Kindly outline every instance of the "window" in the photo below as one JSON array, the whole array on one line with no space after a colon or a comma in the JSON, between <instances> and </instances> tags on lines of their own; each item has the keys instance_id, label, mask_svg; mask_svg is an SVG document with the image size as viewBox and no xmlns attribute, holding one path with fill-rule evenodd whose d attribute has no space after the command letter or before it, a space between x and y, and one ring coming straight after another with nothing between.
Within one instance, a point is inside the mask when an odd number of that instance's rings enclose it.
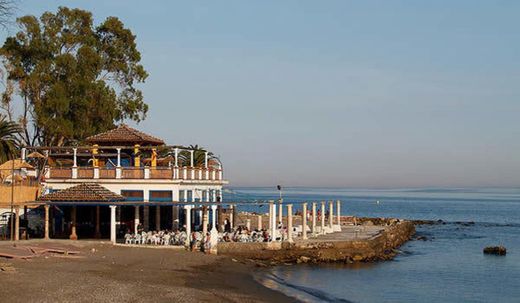
<instances>
[{"instance_id":1,"label":"window","mask_svg":"<svg viewBox=\"0 0 520 303\"><path fill-rule=\"evenodd\" d=\"M202 201L209 201L207 200L208 196L208 192L209 191L206 190L202 191Z\"/></svg>"},{"instance_id":2,"label":"window","mask_svg":"<svg viewBox=\"0 0 520 303\"><path fill-rule=\"evenodd\" d=\"M149 200L152 201L172 202L172 191L150 191L150 196Z\"/></svg>"},{"instance_id":3,"label":"window","mask_svg":"<svg viewBox=\"0 0 520 303\"><path fill-rule=\"evenodd\" d=\"M191 190L187 190L187 200L185 201L190 202L194 201L193 200L193 191Z\"/></svg>"},{"instance_id":4,"label":"window","mask_svg":"<svg viewBox=\"0 0 520 303\"><path fill-rule=\"evenodd\" d=\"M127 201L144 201L144 194L142 190L121 190L121 195L125 197Z\"/></svg>"},{"instance_id":5,"label":"window","mask_svg":"<svg viewBox=\"0 0 520 303\"><path fill-rule=\"evenodd\" d=\"M179 202L186 202L185 191L183 190L179 190Z\"/></svg>"}]
</instances>

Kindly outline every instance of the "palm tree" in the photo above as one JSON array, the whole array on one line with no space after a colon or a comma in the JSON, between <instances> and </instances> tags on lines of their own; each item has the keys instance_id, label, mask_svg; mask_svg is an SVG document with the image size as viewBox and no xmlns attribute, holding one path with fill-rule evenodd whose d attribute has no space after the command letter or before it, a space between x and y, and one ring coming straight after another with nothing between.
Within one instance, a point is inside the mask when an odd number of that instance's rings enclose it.
<instances>
[{"instance_id":1,"label":"palm tree","mask_svg":"<svg viewBox=\"0 0 520 303\"><path fill-rule=\"evenodd\" d=\"M187 148L193 151L194 167L203 167L205 162L205 154L207 151L206 149L197 145L191 145ZM184 150L179 153L179 165L184 166L190 166L191 158L190 151ZM208 157L209 167L213 163L218 163L220 162L218 158L212 152L208 152Z\"/></svg>"},{"instance_id":2,"label":"palm tree","mask_svg":"<svg viewBox=\"0 0 520 303\"><path fill-rule=\"evenodd\" d=\"M21 130L20 126L16 122L8 121L3 115L0 119L0 164L10 159L14 158L17 152L19 141L17 137Z\"/></svg>"}]
</instances>

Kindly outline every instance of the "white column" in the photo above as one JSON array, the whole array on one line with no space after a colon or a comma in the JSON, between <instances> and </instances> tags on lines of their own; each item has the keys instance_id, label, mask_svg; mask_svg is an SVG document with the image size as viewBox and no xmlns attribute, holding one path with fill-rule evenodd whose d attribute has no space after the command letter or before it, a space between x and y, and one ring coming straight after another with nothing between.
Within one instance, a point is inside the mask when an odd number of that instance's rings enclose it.
<instances>
[{"instance_id":1,"label":"white column","mask_svg":"<svg viewBox=\"0 0 520 303\"><path fill-rule=\"evenodd\" d=\"M287 241L289 242L293 242L292 234L293 232L293 223L292 204L288 204L287 207L288 211L287 209Z\"/></svg>"},{"instance_id":2,"label":"white column","mask_svg":"<svg viewBox=\"0 0 520 303\"><path fill-rule=\"evenodd\" d=\"M144 179L150 179L150 168L148 167L144 167Z\"/></svg>"},{"instance_id":3,"label":"white column","mask_svg":"<svg viewBox=\"0 0 520 303\"><path fill-rule=\"evenodd\" d=\"M211 205L212 211L212 228L210 232L210 244L211 248L210 251L211 253L215 253L217 252L218 238L218 231L216 227L217 211L217 205Z\"/></svg>"},{"instance_id":4,"label":"white column","mask_svg":"<svg viewBox=\"0 0 520 303\"><path fill-rule=\"evenodd\" d=\"M72 177L73 179L77 179L78 175L77 162L77 148L73 148L73 166L71 171Z\"/></svg>"},{"instance_id":5,"label":"white column","mask_svg":"<svg viewBox=\"0 0 520 303\"><path fill-rule=\"evenodd\" d=\"M271 221L272 219L271 226L271 237L274 242L277 236L277 221L276 210L276 206L273 201L272 204L272 214Z\"/></svg>"},{"instance_id":6,"label":"white column","mask_svg":"<svg viewBox=\"0 0 520 303\"><path fill-rule=\"evenodd\" d=\"M174 159L174 166L177 167L178 167L178 156L179 152L178 148L175 148L174 151L175 158Z\"/></svg>"},{"instance_id":7,"label":"white column","mask_svg":"<svg viewBox=\"0 0 520 303\"><path fill-rule=\"evenodd\" d=\"M186 224L186 228L187 240L185 244L185 245L189 247L191 240L191 211L192 207L191 205L187 205L185 206L184 206L186 214L186 221L185 219Z\"/></svg>"},{"instance_id":8,"label":"white column","mask_svg":"<svg viewBox=\"0 0 520 303\"><path fill-rule=\"evenodd\" d=\"M303 240L306 240L308 238L307 235L307 203L303 203L302 208L303 206L302 215L302 236Z\"/></svg>"},{"instance_id":9,"label":"white column","mask_svg":"<svg viewBox=\"0 0 520 303\"><path fill-rule=\"evenodd\" d=\"M205 159L204 166L207 170L208 166L208 153L206 150L205 155Z\"/></svg>"},{"instance_id":10,"label":"white column","mask_svg":"<svg viewBox=\"0 0 520 303\"><path fill-rule=\"evenodd\" d=\"M316 213L317 204L316 202L312 202L312 223L311 228L312 236L315 237L316 235L316 217L317 211Z\"/></svg>"},{"instance_id":11,"label":"white column","mask_svg":"<svg viewBox=\"0 0 520 303\"><path fill-rule=\"evenodd\" d=\"M321 204L321 234L325 234L325 201L322 201Z\"/></svg>"},{"instance_id":12,"label":"white column","mask_svg":"<svg viewBox=\"0 0 520 303\"><path fill-rule=\"evenodd\" d=\"M77 167L77 148L73 148L73 167Z\"/></svg>"},{"instance_id":13,"label":"white column","mask_svg":"<svg viewBox=\"0 0 520 303\"><path fill-rule=\"evenodd\" d=\"M116 206L114 205L110 205L110 239L113 244L116 244Z\"/></svg>"},{"instance_id":14,"label":"white column","mask_svg":"<svg viewBox=\"0 0 520 303\"><path fill-rule=\"evenodd\" d=\"M24 147L22 148L21 149L21 160L24 162L26 159L26 148Z\"/></svg>"},{"instance_id":15,"label":"white column","mask_svg":"<svg viewBox=\"0 0 520 303\"><path fill-rule=\"evenodd\" d=\"M273 219L274 215L274 208L276 207L272 201L270 201L269 204L269 232L271 236L271 241L274 241L275 237L275 229L276 231L275 222L274 224L275 219Z\"/></svg>"},{"instance_id":16,"label":"white column","mask_svg":"<svg viewBox=\"0 0 520 303\"><path fill-rule=\"evenodd\" d=\"M280 199L279 202L279 207L278 222L281 222L283 225L283 199Z\"/></svg>"},{"instance_id":17,"label":"white column","mask_svg":"<svg viewBox=\"0 0 520 303\"><path fill-rule=\"evenodd\" d=\"M337 225L341 226L341 201L339 200L336 201L337 205L336 209L337 213Z\"/></svg>"},{"instance_id":18,"label":"white column","mask_svg":"<svg viewBox=\"0 0 520 303\"><path fill-rule=\"evenodd\" d=\"M333 208L333 201L331 201L333 200L329 201L329 226L331 230L332 232L333 230L333 219L334 215Z\"/></svg>"},{"instance_id":19,"label":"white column","mask_svg":"<svg viewBox=\"0 0 520 303\"><path fill-rule=\"evenodd\" d=\"M258 215L258 219L257 228L258 230L262 230L262 215Z\"/></svg>"},{"instance_id":20,"label":"white column","mask_svg":"<svg viewBox=\"0 0 520 303\"><path fill-rule=\"evenodd\" d=\"M340 206L341 208L340 201L341 200L337 200L336 203L337 204L336 207L337 216L336 223L338 224L334 225L334 231L341 231L341 213Z\"/></svg>"},{"instance_id":21,"label":"white column","mask_svg":"<svg viewBox=\"0 0 520 303\"><path fill-rule=\"evenodd\" d=\"M232 231L233 229L235 224L234 223L235 218L234 217L234 205L230 205L230 210L231 210L229 218L230 218L230 225Z\"/></svg>"},{"instance_id":22,"label":"white column","mask_svg":"<svg viewBox=\"0 0 520 303\"><path fill-rule=\"evenodd\" d=\"M251 229L251 219L247 218L249 219L246 219L246 227L249 232Z\"/></svg>"},{"instance_id":23,"label":"white column","mask_svg":"<svg viewBox=\"0 0 520 303\"><path fill-rule=\"evenodd\" d=\"M117 152L117 166L118 168L121 167L121 148L116 148Z\"/></svg>"},{"instance_id":24,"label":"white column","mask_svg":"<svg viewBox=\"0 0 520 303\"><path fill-rule=\"evenodd\" d=\"M193 169L194 165L194 150L190 150L190 167L192 167Z\"/></svg>"},{"instance_id":25,"label":"white column","mask_svg":"<svg viewBox=\"0 0 520 303\"><path fill-rule=\"evenodd\" d=\"M116 148L117 152L117 156L116 173L116 179L121 179L122 177L121 159L121 148Z\"/></svg>"},{"instance_id":26,"label":"white column","mask_svg":"<svg viewBox=\"0 0 520 303\"><path fill-rule=\"evenodd\" d=\"M134 233L137 233L138 231L138 226L140 222L139 206L135 206L134 215Z\"/></svg>"},{"instance_id":27,"label":"white column","mask_svg":"<svg viewBox=\"0 0 520 303\"><path fill-rule=\"evenodd\" d=\"M217 205L211 205L212 213L212 231L215 230L216 230L216 226L217 210Z\"/></svg>"}]
</instances>

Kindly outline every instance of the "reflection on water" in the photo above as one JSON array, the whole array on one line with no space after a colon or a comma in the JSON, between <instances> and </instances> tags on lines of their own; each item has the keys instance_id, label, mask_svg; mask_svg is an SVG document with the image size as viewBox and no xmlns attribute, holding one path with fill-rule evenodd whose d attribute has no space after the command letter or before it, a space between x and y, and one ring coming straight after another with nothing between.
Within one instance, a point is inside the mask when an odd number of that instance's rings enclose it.
<instances>
[{"instance_id":1,"label":"reflection on water","mask_svg":"<svg viewBox=\"0 0 520 303\"><path fill-rule=\"evenodd\" d=\"M393 261L370 264L335 264L284 266L272 268L269 274L261 278L268 286L296 296L301 300L309 302L333 302L341 300L345 302L519 302L520 294L520 190L471 190L443 191L439 189L432 191L374 191L330 190L317 189L318 195L311 189L299 189L291 195L290 191L286 199L291 201L327 199L336 199L339 193L343 202L342 213L363 216L389 216L405 218L443 220L449 222L442 224L418 227L418 234L426 236L426 241L411 241L399 249L403 252ZM483 255L482 248L489 245L505 245L509 251L506 257L500 257ZM259 190L257 194L261 197L269 197L270 191ZM254 197L255 191L251 189L244 191ZM379 206L374 203L375 199L382 201Z\"/></svg>"}]
</instances>

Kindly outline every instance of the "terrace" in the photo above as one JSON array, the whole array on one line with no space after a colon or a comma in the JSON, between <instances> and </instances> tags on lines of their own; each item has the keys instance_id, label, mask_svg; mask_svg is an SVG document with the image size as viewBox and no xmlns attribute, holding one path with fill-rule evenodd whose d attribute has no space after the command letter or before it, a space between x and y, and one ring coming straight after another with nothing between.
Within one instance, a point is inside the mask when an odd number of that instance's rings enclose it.
<instances>
[{"instance_id":1,"label":"terrace","mask_svg":"<svg viewBox=\"0 0 520 303\"><path fill-rule=\"evenodd\" d=\"M198 147L168 146L160 139L144 133L123 124L112 130L86 138L86 143L92 145L73 147L25 147L22 152L22 157L25 161L27 151L32 151L27 156L31 162L40 162L46 180L89 179L106 179L141 180L146 179L167 180L222 181L222 166L218 158L214 157L212 153ZM32 155L41 159L30 159Z\"/></svg>"}]
</instances>

